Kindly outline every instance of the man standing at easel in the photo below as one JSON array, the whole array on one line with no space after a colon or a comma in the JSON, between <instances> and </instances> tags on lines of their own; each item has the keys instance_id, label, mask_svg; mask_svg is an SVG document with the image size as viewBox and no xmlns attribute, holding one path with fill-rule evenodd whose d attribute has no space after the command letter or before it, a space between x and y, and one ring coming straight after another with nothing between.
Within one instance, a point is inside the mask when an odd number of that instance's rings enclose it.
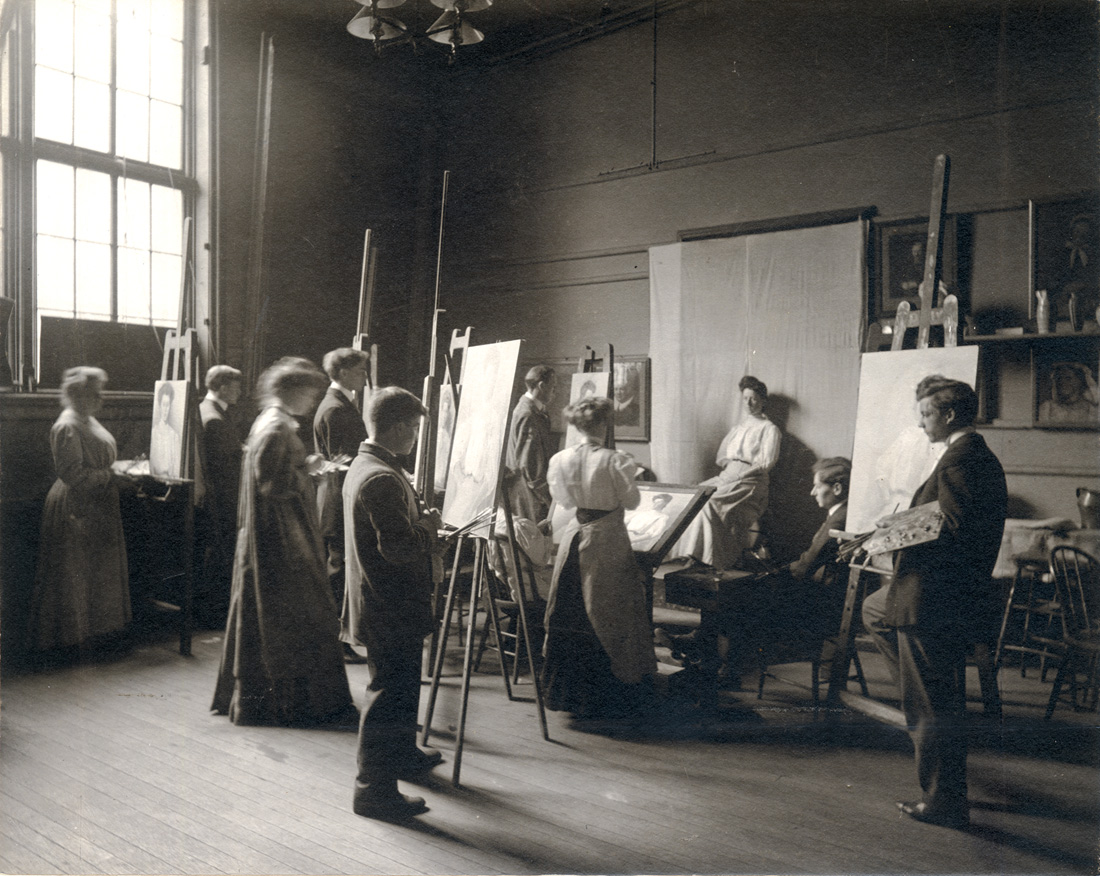
<instances>
[{"instance_id":1,"label":"man standing at easel","mask_svg":"<svg viewBox=\"0 0 1100 876\"><path fill-rule=\"evenodd\" d=\"M349 460L358 452L361 442L367 438L366 428L358 406L366 385L369 353L351 348L341 348L326 353L322 366L332 382L316 411L313 427L315 450L329 461ZM344 520L341 494L344 472L337 470L325 474L318 483L318 507L320 524L327 555L327 572L337 606L344 606L345 574ZM366 661L350 646L348 629L344 625L341 632L345 663L361 663Z\"/></svg>"},{"instance_id":2,"label":"man standing at easel","mask_svg":"<svg viewBox=\"0 0 1100 876\"><path fill-rule=\"evenodd\" d=\"M432 556L437 547L441 518L437 510L423 511L421 501L405 475L397 458L412 451L426 409L414 395L396 386L375 391L367 409L371 438L363 442L348 472L343 489L347 575L346 624L353 634L367 646L371 664L371 679L359 729L357 778L353 803L354 813L371 818L401 819L426 811L424 798L401 795L396 781L427 771L442 761L440 752L415 746L424 638L432 632Z\"/></svg>"},{"instance_id":3,"label":"man standing at easel","mask_svg":"<svg viewBox=\"0 0 1100 876\"><path fill-rule=\"evenodd\" d=\"M922 801L897 803L901 812L919 821L955 828L965 828L969 822L966 773L965 657L969 646L980 638L983 618L980 606L987 604L991 575L1002 538L1008 500L1003 466L972 427L978 408L978 397L968 384L936 375L921 380L917 390L921 427L930 441L949 445L930 476L916 492L910 508L938 501L945 518L939 539L898 551L893 582L864 601L863 621L899 687L902 706L913 742Z\"/></svg>"},{"instance_id":4,"label":"man standing at easel","mask_svg":"<svg viewBox=\"0 0 1100 876\"><path fill-rule=\"evenodd\" d=\"M529 519L538 524L548 516L551 500L546 476L550 457L556 452L547 407L553 401L555 372L551 366L540 365L530 368L525 377L526 391L515 406L511 419L506 455L507 478L505 483L513 517Z\"/></svg>"}]
</instances>

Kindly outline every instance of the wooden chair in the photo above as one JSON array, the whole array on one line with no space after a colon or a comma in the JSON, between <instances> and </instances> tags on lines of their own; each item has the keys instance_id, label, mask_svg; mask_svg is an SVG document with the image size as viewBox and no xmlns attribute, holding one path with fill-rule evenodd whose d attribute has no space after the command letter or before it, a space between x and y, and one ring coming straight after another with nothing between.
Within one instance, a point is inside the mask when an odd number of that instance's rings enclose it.
<instances>
[{"instance_id":1,"label":"wooden chair","mask_svg":"<svg viewBox=\"0 0 1100 876\"><path fill-rule=\"evenodd\" d=\"M757 649L759 674L757 698L762 699L765 682L768 677L778 678L771 670L772 666L810 661L812 702L815 710L820 706L821 666L832 661L840 646L837 635L825 631L839 629L839 624L843 598L842 592L836 606L835 616L816 624L797 624L784 630L782 636L772 636ZM825 568L823 580L817 585L830 590L841 587L840 583L846 576L848 564L831 564ZM853 650L854 676L859 683L863 695L868 697L868 689L857 652Z\"/></svg>"},{"instance_id":2,"label":"wooden chair","mask_svg":"<svg viewBox=\"0 0 1100 876\"><path fill-rule=\"evenodd\" d=\"M1049 719L1061 697L1064 688L1068 688L1068 700L1076 710L1096 710L1098 702L1097 691L1097 665L1100 654L1100 562L1087 553L1071 546L1058 546L1051 551L1050 567L1056 590L1056 597L1062 608L1060 616L1063 635L1064 651L1054 682L1045 717Z\"/></svg>"},{"instance_id":3,"label":"wooden chair","mask_svg":"<svg viewBox=\"0 0 1100 876\"><path fill-rule=\"evenodd\" d=\"M1045 682L1049 658L1060 656L1064 650L1061 621L1061 606L1054 592L1053 577L1049 574L1049 562L1025 559L1017 561L1017 569L1009 587L994 655L994 665L999 667L1006 651L1020 653L1020 675L1025 678L1029 656L1039 657L1040 679Z\"/></svg>"}]
</instances>

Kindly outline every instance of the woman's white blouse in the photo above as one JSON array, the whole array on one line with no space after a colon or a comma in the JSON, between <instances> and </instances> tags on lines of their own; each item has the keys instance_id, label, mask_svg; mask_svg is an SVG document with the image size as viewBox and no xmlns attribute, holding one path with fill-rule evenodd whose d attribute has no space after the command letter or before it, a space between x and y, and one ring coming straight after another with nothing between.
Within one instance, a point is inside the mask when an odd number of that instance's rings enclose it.
<instances>
[{"instance_id":1,"label":"woman's white blouse","mask_svg":"<svg viewBox=\"0 0 1100 876\"><path fill-rule=\"evenodd\" d=\"M778 460L781 442L781 433L778 427L766 418L759 418L750 416L732 429L721 442L717 458L718 465L725 468L729 462L740 461L740 465L735 465L741 477L750 472L764 473L773 468Z\"/></svg>"},{"instance_id":2,"label":"woman's white blouse","mask_svg":"<svg viewBox=\"0 0 1100 876\"><path fill-rule=\"evenodd\" d=\"M570 447L554 455L550 460L547 478L552 499L564 507L611 511L621 506L632 510L641 502L636 479L636 465L628 455L587 442Z\"/></svg>"}]
</instances>

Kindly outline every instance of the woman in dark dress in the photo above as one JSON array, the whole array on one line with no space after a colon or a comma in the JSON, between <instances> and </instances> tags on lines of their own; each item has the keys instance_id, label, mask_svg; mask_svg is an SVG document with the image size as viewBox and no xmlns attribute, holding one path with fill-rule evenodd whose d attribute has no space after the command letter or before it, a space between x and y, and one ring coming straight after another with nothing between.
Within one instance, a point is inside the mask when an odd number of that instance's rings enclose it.
<instances>
[{"instance_id":1,"label":"woman in dark dress","mask_svg":"<svg viewBox=\"0 0 1100 876\"><path fill-rule=\"evenodd\" d=\"M41 527L41 550L32 598L30 635L32 650L44 651L83 645L124 630L132 618L126 552L120 513L117 477L111 469L117 455L115 438L95 418L102 406L102 391L108 375L99 368L80 366L65 371L60 389L64 409L50 431L50 441L57 477L46 498Z\"/></svg>"},{"instance_id":2,"label":"woman in dark dress","mask_svg":"<svg viewBox=\"0 0 1100 876\"><path fill-rule=\"evenodd\" d=\"M258 388L263 407L248 436L242 465L237 539L230 604L223 654L212 709L239 724L310 724L329 721L357 720L337 635L339 627L338 612L327 577L310 468L295 418L310 414L329 381L316 366L304 359L285 358L263 373Z\"/></svg>"},{"instance_id":3,"label":"woman in dark dress","mask_svg":"<svg viewBox=\"0 0 1100 876\"><path fill-rule=\"evenodd\" d=\"M613 409L609 398L588 397L565 409L565 419L582 433L583 441L556 454L549 462L548 479L551 495L557 504L576 511L561 537L546 612L544 683L547 707L586 717L628 717L637 713L651 687L657 664L642 577L634 557L624 519L624 508L636 508L640 500L633 461L625 454L602 446Z\"/></svg>"}]
</instances>

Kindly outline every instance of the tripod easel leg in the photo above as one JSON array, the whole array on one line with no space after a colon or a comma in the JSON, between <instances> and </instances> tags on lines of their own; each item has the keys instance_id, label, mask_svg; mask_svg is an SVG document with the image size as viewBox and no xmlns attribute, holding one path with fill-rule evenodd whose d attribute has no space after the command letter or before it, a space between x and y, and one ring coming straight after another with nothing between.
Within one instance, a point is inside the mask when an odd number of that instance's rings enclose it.
<instances>
[{"instance_id":1,"label":"tripod easel leg","mask_svg":"<svg viewBox=\"0 0 1100 876\"><path fill-rule=\"evenodd\" d=\"M474 643L476 634L476 612L481 596L484 580L485 544L479 539L475 547L474 572L469 607L468 628L464 654L461 702L454 755L454 762L452 776L452 783L455 787L459 786L465 727L472 670Z\"/></svg>"},{"instance_id":2,"label":"tripod easel leg","mask_svg":"<svg viewBox=\"0 0 1100 876\"><path fill-rule=\"evenodd\" d=\"M443 632L434 634L433 641L438 638L438 647L432 651L433 664L431 685L424 718L420 741L421 745L427 744L445 656L450 624L454 608L459 568L459 561L464 539L460 535L455 548L455 558L447 593L444 613L441 622Z\"/></svg>"}]
</instances>

